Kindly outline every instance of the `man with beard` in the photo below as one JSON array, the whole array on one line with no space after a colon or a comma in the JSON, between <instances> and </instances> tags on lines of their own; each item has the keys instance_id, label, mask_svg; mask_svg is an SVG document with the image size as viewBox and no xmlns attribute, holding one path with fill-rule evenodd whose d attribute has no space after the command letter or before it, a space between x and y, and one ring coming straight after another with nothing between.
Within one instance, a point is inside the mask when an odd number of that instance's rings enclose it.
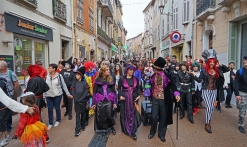
<instances>
[{"instance_id":1,"label":"man with beard","mask_svg":"<svg viewBox=\"0 0 247 147\"><path fill-rule=\"evenodd\" d=\"M232 108L231 104L230 104L232 96L234 89L234 82L236 74L236 70L234 68L235 65L234 62L230 62L229 64L229 68L230 70L231 71L224 73L225 83L224 85L226 89L227 93L225 104L227 106L225 106L228 110L228 108Z\"/></svg>"}]
</instances>

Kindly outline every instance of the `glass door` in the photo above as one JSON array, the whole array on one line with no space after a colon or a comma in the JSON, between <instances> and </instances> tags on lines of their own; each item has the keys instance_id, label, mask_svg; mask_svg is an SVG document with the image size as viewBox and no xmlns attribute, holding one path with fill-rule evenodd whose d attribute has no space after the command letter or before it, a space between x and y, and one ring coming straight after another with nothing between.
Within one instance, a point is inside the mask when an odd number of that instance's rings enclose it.
<instances>
[{"instance_id":1,"label":"glass door","mask_svg":"<svg viewBox=\"0 0 247 147\"><path fill-rule=\"evenodd\" d=\"M35 58L35 62L37 61L41 61L44 65L45 61L45 50L44 52L45 48L45 44L44 43L34 42L34 50L35 50L34 54Z\"/></svg>"}]
</instances>

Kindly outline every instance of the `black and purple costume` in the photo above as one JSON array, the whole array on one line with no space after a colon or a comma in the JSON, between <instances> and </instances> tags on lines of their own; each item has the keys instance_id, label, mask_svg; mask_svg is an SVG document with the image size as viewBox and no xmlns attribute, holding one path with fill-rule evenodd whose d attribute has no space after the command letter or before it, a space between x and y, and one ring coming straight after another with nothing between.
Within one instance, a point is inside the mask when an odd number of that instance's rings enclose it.
<instances>
[{"instance_id":1,"label":"black and purple costume","mask_svg":"<svg viewBox=\"0 0 247 147\"><path fill-rule=\"evenodd\" d=\"M115 81L114 81L111 83L107 83L107 82L103 80L104 79L100 77L96 79L95 83L94 88L93 105L96 105L96 108L94 126L95 132L106 132L110 129L114 127L112 126L115 125L115 122L113 105L117 103L115 87Z\"/></svg>"},{"instance_id":2,"label":"black and purple costume","mask_svg":"<svg viewBox=\"0 0 247 147\"><path fill-rule=\"evenodd\" d=\"M131 136L135 136L135 132L136 133L138 128L141 124L141 117L138 111L137 111L134 103L139 103L134 101L139 95L140 97L140 89L138 80L136 77L132 76L132 78L128 78L125 76L123 77L121 77L118 84L118 91L119 99L121 96L125 98L125 100L121 100L120 111L120 116L121 130L127 135Z\"/></svg>"}]
</instances>

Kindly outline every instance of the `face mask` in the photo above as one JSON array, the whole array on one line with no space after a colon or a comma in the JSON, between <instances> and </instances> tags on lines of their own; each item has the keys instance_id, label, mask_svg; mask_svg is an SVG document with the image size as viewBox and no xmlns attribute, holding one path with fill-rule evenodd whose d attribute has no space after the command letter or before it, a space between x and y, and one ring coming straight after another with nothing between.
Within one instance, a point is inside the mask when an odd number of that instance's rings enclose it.
<instances>
[{"instance_id":1,"label":"face mask","mask_svg":"<svg viewBox=\"0 0 247 147\"><path fill-rule=\"evenodd\" d=\"M65 69L69 69L70 67L70 66L67 62L65 65Z\"/></svg>"}]
</instances>

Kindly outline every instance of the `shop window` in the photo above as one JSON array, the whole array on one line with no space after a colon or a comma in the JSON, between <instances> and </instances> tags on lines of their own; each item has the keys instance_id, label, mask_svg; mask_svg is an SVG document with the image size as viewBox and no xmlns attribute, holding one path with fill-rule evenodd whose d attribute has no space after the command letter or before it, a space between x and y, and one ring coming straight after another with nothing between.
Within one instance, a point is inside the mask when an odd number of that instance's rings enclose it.
<instances>
[{"instance_id":1,"label":"shop window","mask_svg":"<svg viewBox=\"0 0 247 147\"><path fill-rule=\"evenodd\" d=\"M43 64L45 60L44 48L44 44L42 43L38 43L36 42L34 43L35 47L35 61L41 61Z\"/></svg>"},{"instance_id":2,"label":"shop window","mask_svg":"<svg viewBox=\"0 0 247 147\"><path fill-rule=\"evenodd\" d=\"M29 39L24 38L20 37L14 37L14 49L15 63L15 69L17 76L21 78L23 76L22 73L23 70L27 70L27 67L32 64L32 41Z\"/></svg>"}]
</instances>

